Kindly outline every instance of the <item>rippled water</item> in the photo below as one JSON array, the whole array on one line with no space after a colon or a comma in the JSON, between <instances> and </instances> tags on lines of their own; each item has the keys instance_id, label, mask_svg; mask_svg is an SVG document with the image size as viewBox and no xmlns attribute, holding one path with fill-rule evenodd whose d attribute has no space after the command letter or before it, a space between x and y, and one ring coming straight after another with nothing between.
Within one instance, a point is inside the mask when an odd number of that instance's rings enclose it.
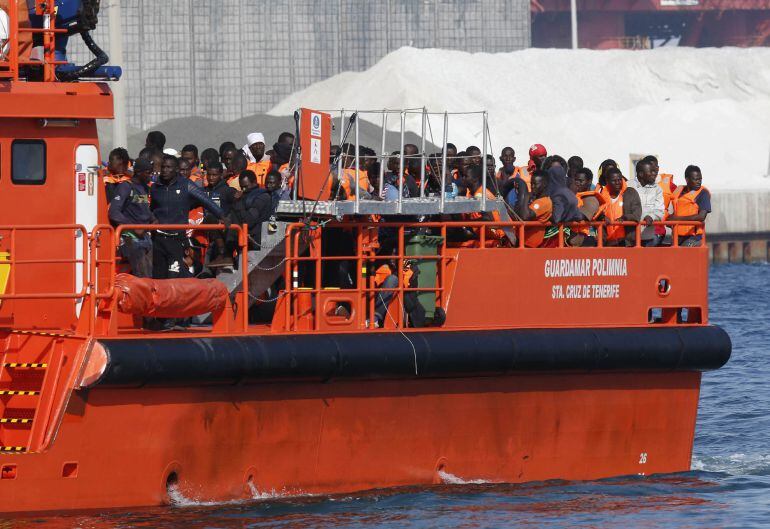
<instances>
[{"instance_id":1,"label":"rippled water","mask_svg":"<svg viewBox=\"0 0 770 529\"><path fill-rule=\"evenodd\" d=\"M713 527L770 528L770 391L767 380L770 373L766 353L770 347L770 302L770 266L729 266L713 267L711 279L711 320L727 329L733 339L733 357L725 369L704 375L692 472L673 475L614 479L588 483L556 482L521 485L461 484L374 492L341 497L268 498L246 503L222 505L192 505L137 511L0 521L0 528L40 527L121 528L136 527L159 528L352 528L363 527L388 528L475 528L529 526L542 527L709 528Z\"/></svg>"}]
</instances>

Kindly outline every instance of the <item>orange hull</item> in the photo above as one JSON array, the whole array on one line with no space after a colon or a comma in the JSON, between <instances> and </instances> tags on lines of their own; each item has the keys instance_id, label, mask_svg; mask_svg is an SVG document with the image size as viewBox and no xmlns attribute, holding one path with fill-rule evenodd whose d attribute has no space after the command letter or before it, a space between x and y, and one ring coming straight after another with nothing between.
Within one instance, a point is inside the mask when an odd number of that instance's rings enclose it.
<instances>
[{"instance_id":1,"label":"orange hull","mask_svg":"<svg viewBox=\"0 0 770 529\"><path fill-rule=\"evenodd\" d=\"M462 478L504 482L520 482L552 479L587 480L620 475L665 473L689 470L699 391L700 372L535 374L500 377L397 381L346 381L327 383L278 383L249 386L140 389L96 389L74 392L56 442L48 453L1 457L0 511L6 512L146 506L168 503L167 478L175 471L182 495L197 500L220 501L251 497L254 491L283 494L322 494L438 482L440 470Z\"/></svg>"}]
</instances>

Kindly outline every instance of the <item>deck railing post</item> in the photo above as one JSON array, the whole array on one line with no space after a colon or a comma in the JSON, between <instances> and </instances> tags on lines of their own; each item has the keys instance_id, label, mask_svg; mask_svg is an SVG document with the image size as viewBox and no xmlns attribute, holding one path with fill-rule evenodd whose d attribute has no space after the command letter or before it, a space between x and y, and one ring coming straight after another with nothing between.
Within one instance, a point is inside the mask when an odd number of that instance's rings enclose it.
<instances>
[{"instance_id":1,"label":"deck railing post","mask_svg":"<svg viewBox=\"0 0 770 529\"><path fill-rule=\"evenodd\" d=\"M401 118L400 143L400 151L398 187L398 213L402 213L403 204L402 200L403 196L404 166L404 154L405 132L405 120L406 114L402 110L400 114Z\"/></svg>"},{"instance_id":2,"label":"deck railing post","mask_svg":"<svg viewBox=\"0 0 770 529\"><path fill-rule=\"evenodd\" d=\"M381 158L379 170L379 184L378 191L381 196L383 195L384 180L384 176L388 158L385 151L386 147L387 121L388 114L387 109L384 108L382 118L382 126L381 149Z\"/></svg>"},{"instance_id":3,"label":"deck railing post","mask_svg":"<svg viewBox=\"0 0 770 529\"><path fill-rule=\"evenodd\" d=\"M356 181L354 186L355 192L355 206L354 210L357 215L360 210L359 186L360 176L360 165L359 120L359 115L357 111L355 114L355 165L356 163L355 176Z\"/></svg>"},{"instance_id":4,"label":"deck railing post","mask_svg":"<svg viewBox=\"0 0 770 529\"><path fill-rule=\"evenodd\" d=\"M248 263L248 226L244 224L240 226L240 230L238 234L240 242L241 252L242 286L242 294L241 321L244 332L248 330L249 320L249 291L248 278L249 274Z\"/></svg>"},{"instance_id":5,"label":"deck railing post","mask_svg":"<svg viewBox=\"0 0 770 529\"><path fill-rule=\"evenodd\" d=\"M444 115L443 131L442 156L441 180L440 201L440 212L444 214L445 206L447 159L447 152L448 130L448 114L445 110Z\"/></svg>"},{"instance_id":6,"label":"deck railing post","mask_svg":"<svg viewBox=\"0 0 770 529\"><path fill-rule=\"evenodd\" d=\"M420 176L421 180L420 189L420 197L423 198L425 197L425 188L426 184L425 177L425 163L426 165L425 155L426 141L425 143L427 111L425 107L423 107L422 112L422 122L421 145L421 167Z\"/></svg>"},{"instance_id":7,"label":"deck railing post","mask_svg":"<svg viewBox=\"0 0 770 529\"><path fill-rule=\"evenodd\" d=\"M332 200L337 200L339 196L339 187L341 184L341 180L343 176L343 160L344 154L343 147L345 123L345 110L341 108L340 115L340 146L339 144L340 151L338 156L337 169L337 174L338 188L336 192L332 198Z\"/></svg>"},{"instance_id":8,"label":"deck railing post","mask_svg":"<svg viewBox=\"0 0 770 529\"><path fill-rule=\"evenodd\" d=\"M483 127L482 134L482 158L481 162L482 174L482 182L481 205L481 211L486 211L487 170L486 158L487 152L487 114L485 110L482 114L482 122Z\"/></svg>"}]
</instances>

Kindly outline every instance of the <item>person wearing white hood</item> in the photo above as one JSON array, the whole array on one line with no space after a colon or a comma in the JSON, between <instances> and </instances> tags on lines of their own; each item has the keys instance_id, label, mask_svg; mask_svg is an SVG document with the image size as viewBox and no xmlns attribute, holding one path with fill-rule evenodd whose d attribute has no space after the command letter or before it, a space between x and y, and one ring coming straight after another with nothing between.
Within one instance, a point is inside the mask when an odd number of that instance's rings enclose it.
<instances>
[{"instance_id":1,"label":"person wearing white hood","mask_svg":"<svg viewBox=\"0 0 770 529\"><path fill-rule=\"evenodd\" d=\"M250 159L246 169L253 171L257 177L257 184L263 188L266 175L271 170L272 164L269 156L265 155L265 143L264 134L257 132L247 135L247 144L243 149L244 153Z\"/></svg>"},{"instance_id":2,"label":"person wearing white hood","mask_svg":"<svg viewBox=\"0 0 770 529\"><path fill-rule=\"evenodd\" d=\"M650 162L643 159L636 164L636 177L633 181L629 182L629 186L635 188L639 195L642 207L641 223L646 226L641 230L642 246L658 246L663 238L656 235L654 226L651 226L652 222L663 220L665 211L664 198L662 189L656 182L656 176Z\"/></svg>"}]
</instances>

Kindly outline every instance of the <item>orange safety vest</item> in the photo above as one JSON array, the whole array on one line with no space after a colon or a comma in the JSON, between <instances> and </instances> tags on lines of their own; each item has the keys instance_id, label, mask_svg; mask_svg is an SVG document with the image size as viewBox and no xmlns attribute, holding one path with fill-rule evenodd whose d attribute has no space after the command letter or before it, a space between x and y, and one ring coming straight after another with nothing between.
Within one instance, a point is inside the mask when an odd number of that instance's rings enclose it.
<instances>
[{"instance_id":1,"label":"orange safety vest","mask_svg":"<svg viewBox=\"0 0 770 529\"><path fill-rule=\"evenodd\" d=\"M520 177L526 184L529 191L531 192L531 176L527 168L523 166L519 167L515 167L512 175L505 180L507 180L511 178ZM503 169L499 169L496 175L496 179L499 181L503 180L503 175L504 177Z\"/></svg>"},{"instance_id":2,"label":"orange safety vest","mask_svg":"<svg viewBox=\"0 0 770 529\"><path fill-rule=\"evenodd\" d=\"M116 175L105 171L100 171L102 179L105 184L118 184L124 182L131 181L131 175L121 174Z\"/></svg>"},{"instance_id":3,"label":"orange safety vest","mask_svg":"<svg viewBox=\"0 0 770 529\"><path fill-rule=\"evenodd\" d=\"M595 197L599 203L599 207L590 220L590 221L594 221L600 218L604 214L608 204L607 197L600 192L595 190L591 190L583 192L577 193L578 205L578 209L584 205L584 197ZM575 230L579 233L586 235L590 235L590 227L586 226Z\"/></svg>"},{"instance_id":4,"label":"orange safety vest","mask_svg":"<svg viewBox=\"0 0 770 529\"><path fill-rule=\"evenodd\" d=\"M341 176L339 179L340 185L345 191L348 199L354 199L355 184L356 178L356 168L344 168ZM370 184L366 171L360 169L359 174L359 182L358 180L359 189L363 189L365 192L369 192ZM330 175L330 187L334 175Z\"/></svg>"},{"instance_id":5,"label":"orange safety vest","mask_svg":"<svg viewBox=\"0 0 770 529\"><path fill-rule=\"evenodd\" d=\"M265 178L268 173L272 168L272 163L269 158L256 162L252 162L247 165L247 170L253 171L256 175L257 179L257 183L259 187L264 187Z\"/></svg>"},{"instance_id":6,"label":"orange safety vest","mask_svg":"<svg viewBox=\"0 0 770 529\"><path fill-rule=\"evenodd\" d=\"M658 184L661 188L663 192L664 202L664 218L668 213L668 209L673 197L674 192L672 191L673 179L673 175L669 174L660 174L659 177L660 178Z\"/></svg>"},{"instance_id":7,"label":"orange safety vest","mask_svg":"<svg viewBox=\"0 0 770 529\"><path fill-rule=\"evenodd\" d=\"M203 223L205 216L205 210L201 207L190 210L188 220L191 225L197 225ZM199 230L187 230L188 237L193 238L202 246L205 248L208 246L208 232ZM207 183L207 178L205 172L198 167L194 167L191 171L189 180L195 183L200 182L205 186Z\"/></svg>"},{"instance_id":8,"label":"orange safety vest","mask_svg":"<svg viewBox=\"0 0 770 529\"><path fill-rule=\"evenodd\" d=\"M375 287L380 288L384 283L387 278L391 275L395 275L392 271L390 266L386 264L382 264L376 271L374 277L374 281ZM404 287L408 288L414 273L411 268L404 272Z\"/></svg>"},{"instance_id":9,"label":"orange safety vest","mask_svg":"<svg viewBox=\"0 0 770 529\"><path fill-rule=\"evenodd\" d=\"M697 197L705 190L708 192L706 188L702 186L696 191L687 191L687 186L679 186L673 194L674 212L674 216L689 216L696 215L699 211L699 207L696 201ZM702 235L704 231L702 226L680 225L676 227L678 235L683 236Z\"/></svg>"},{"instance_id":10,"label":"orange safety vest","mask_svg":"<svg viewBox=\"0 0 770 529\"><path fill-rule=\"evenodd\" d=\"M503 239L505 235L502 229L496 228L486 227L486 236L487 240L493 239L498 241ZM469 214L469 219L476 221L483 220L483 214L480 212L474 212ZM491 212L493 221L498 222L502 222L498 211L494 210ZM495 200L498 198L488 189L486 189L486 196L487 200ZM482 196L482 191L480 188L474 195L475 199L480 200Z\"/></svg>"},{"instance_id":11,"label":"orange safety vest","mask_svg":"<svg viewBox=\"0 0 770 529\"><path fill-rule=\"evenodd\" d=\"M553 204L550 198L546 196L537 199L532 202L529 207L536 215L536 220L543 224L548 224L552 217ZM534 228L527 227L525 230L524 243L525 247L532 248L536 248L541 246L544 240L546 231L546 226Z\"/></svg>"},{"instance_id":12,"label":"orange safety vest","mask_svg":"<svg viewBox=\"0 0 770 529\"><path fill-rule=\"evenodd\" d=\"M202 182L202 186L204 187L208 186L207 176L200 167L193 167L191 171L190 177L189 179L193 182L197 183L198 182Z\"/></svg>"},{"instance_id":13,"label":"orange safety vest","mask_svg":"<svg viewBox=\"0 0 770 529\"><path fill-rule=\"evenodd\" d=\"M623 196L628 187L625 181L617 198L613 200L610 194L609 187L604 187L601 193L605 198L607 203L604 212L606 218L613 222L618 221L623 215ZM606 226L606 240L620 240L624 239L626 234L624 226Z\"/></svg>"}]
</instances>

